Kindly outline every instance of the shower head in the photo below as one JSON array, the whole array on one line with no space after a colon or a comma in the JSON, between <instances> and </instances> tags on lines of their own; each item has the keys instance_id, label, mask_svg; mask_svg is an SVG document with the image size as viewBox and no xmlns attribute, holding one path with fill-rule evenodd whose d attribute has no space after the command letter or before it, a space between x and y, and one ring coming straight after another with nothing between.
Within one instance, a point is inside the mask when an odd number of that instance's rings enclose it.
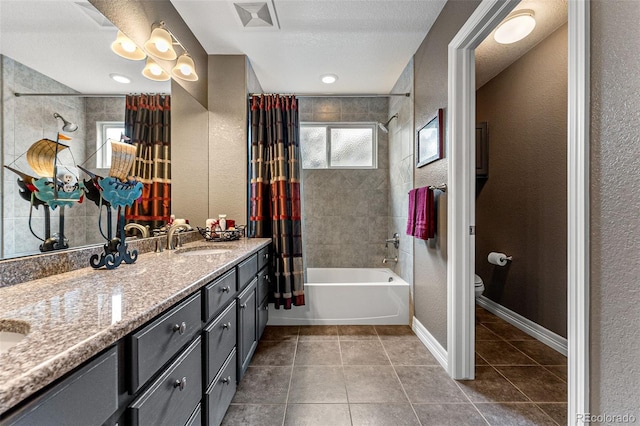
<instances>
[{"instance_id":1,"label":"shower head","mask_svg":"<svg viewBox=\"0 0 640 426\"><path fill-rule=\"evenodd\" d=\"M54 113L53 116L62 120L63 121L63 125L62 129L63 131L72 132L76 131L78 129L78 125L74 123L72 123L68 121L58 113Z\"/></svg>"},{"instance_id":2,"label":"shower head","mask_svg":"<svg viewBox=\"0 0 640 426\"><path fill-rule=\"evenodd\" d=\"M398 114L396 113L386 122L384 124L382 123L378 123L378 127L385 133L387 133L389 132L388 128L389 124L393 119L398 117Z\"/></svg>"}]
</instances>

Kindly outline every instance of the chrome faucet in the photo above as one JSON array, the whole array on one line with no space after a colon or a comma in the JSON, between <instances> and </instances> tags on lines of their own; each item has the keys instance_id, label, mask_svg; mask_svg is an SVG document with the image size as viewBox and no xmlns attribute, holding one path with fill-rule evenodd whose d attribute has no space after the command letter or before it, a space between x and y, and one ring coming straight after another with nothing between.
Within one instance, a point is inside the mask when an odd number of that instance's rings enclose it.
<instances>
[{"instance_id":1,"label":"chrome faucet","mask_svg":"<svg viewBox=\"0 0 640 426\"><path fill-rule=\"evenodd\" d=\"M174 235L175 233L180 231L181 230L188 230L188 226L185 224L180 224L176 225L171 225L168 230L167 233L167 244L166 248L169 250L172 250L176 248L176 247L180 245L179 240L179 236L177 236L178 238L178 244L174 244Z\"/></svg>"},{"instance_id":2,"label":"chrome faucet","mask_svg":"<svg viewBox=\"0 0 640 426\"><path fill-rule=\"evenodd\" d=\"M395 248L398 249L399 247L399 235L398 233L394 233L393 236L393 238L385 240L385 248L388 248L388 243L391 242L392 242Z\"/></svg>"},{"instance_id":3,"label":"chrome faucet","mask_svg":"<svg viewBox=\"0 0 640 426\"><path fill-rule=\"evenodd\" d=\"M140 224L131 222L133 223L129 223L124 226L124 230L127 231L131 229L136 229L140 231L141 235L142 238L146 238L150 236L150 231L149 226L144 226Z\"/></svg>"}]
</instances>

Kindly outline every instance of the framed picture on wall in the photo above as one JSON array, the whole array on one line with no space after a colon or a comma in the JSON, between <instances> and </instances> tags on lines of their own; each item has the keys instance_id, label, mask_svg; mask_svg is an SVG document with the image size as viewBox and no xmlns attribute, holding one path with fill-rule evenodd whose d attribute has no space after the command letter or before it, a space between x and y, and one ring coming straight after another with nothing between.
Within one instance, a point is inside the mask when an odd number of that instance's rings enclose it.
<instances>
[{"instance_id":1,"label":"framed picture on wall","mask_svg":"<svg viewBox=\"0 0 640 426\"><path fill-rule=\"evenodd\" d=\"M443 146L444 140L443 136L444 130L444 109L438 109L437 115L421 128L417 133L416 148L417 159L416 162L416 167L421 167L432 162L443 158Z\"/></svg>"}]
</instances>

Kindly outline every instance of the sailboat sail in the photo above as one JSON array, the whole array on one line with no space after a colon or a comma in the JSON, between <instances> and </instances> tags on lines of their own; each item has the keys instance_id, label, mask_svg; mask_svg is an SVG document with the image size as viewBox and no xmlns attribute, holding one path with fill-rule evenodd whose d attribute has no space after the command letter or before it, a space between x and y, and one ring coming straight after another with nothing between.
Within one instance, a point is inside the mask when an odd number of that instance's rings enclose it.
<instances>
[{"instance_id":1,"label":"sailboat sail","mask_svg":"<svg viewBox=\"0 0 640 426\"><path fill-rule=\"evenodd\" d=\"M59 154L62 150L69 148L69 146L46 138L38 141L31 145L26 154L27 161L38 177L54 178L54 165L56 158L56 150Z\"/></svg>"},{"instance_id":2,"label":"sailboat sail","mask_svg":"<svg viewBox=\"0 0 640 426\"><path fill-rule=\"evenodd\" d=\"M111 141L111 150L112 154L111 159L111 165L109 173L109 176L114 177L124 182L126 182L130 173L135 160L136 148L135 146L124 142Z\"/></svg>"}]
</instances>

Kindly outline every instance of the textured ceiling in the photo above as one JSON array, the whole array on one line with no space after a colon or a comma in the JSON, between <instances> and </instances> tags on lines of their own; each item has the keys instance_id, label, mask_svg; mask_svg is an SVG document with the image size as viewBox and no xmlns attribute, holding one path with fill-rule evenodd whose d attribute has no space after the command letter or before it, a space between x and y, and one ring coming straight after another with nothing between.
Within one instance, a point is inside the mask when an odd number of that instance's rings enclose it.
<instances>
[{"instance_id":1,"label":"textured ceiling","mask_svg":"<svg viewBox=\"0 0 640 426\"><path fill-rule=\"evenodd\" d=\"M524 0L513 10L529 9L534 11L536 26L531 34L521 41L507 45L503 45L496 42L493 37L495 30L476 48L476 87L479 88L485 84L553 32L567 22L568 12L567 0Z\"/></svg>"},{"instance_id":2,"label":"textured ceiling","mask_svg":"<svg viewBox=\"0 0 640 426\"><path fill-rule=\"evenodd\" d=\"M116 38L117 29L107 21L85 0L0 0L0 53L28 66L82 93L170 92L170 82L153 82L140 75L145 61L129 61L114 54L110 49L110 45ZM111 72L125 75L132 79L132 83L126 85L115 82L108 76ZM94 11L93 18L89 15Z\"/></svg>"},{"instance_id":3,"label":"textured ceiling","mask_svg":"<svg viewBox=\"0 0 640 426\"><path fill-rule=\"evenodd\" d=\"M444 5L444 0L273 0L280 30L244 28L239 23L232 0L171 0L208 54L247 54L264 90L268 92L341 93L389 93L403 70L417 49ZM320 76L326 73L336 74L339 78L335 84L327 85L320 82Z\"/></svg>"},{"instance_id":4,"label":"textured ceiling","mask_svg":"<svg viewBox=\"0 0 640 426\"><path fill-rule=\"evenodd\" d=\"M268 4L275 13L281 29L243 28L231 0L172 0L173 4L209 54L247 54L264 89L269 92L340 93L388 93L424 38L443 6L445 0L274 0ZM171 84L149 81L140 74L145 62L125 60L112 53L109 47L117 30L98 14L91 17L84 8L93 8L86 0L0 0L0 52L80 92L93 93L168 92ZM522 41L508 46L496 44L491 34L476 50L476 81L480 87L567 21L567 0L524 0L516 9L534 9L538 23L533 33ZM118 84L109 78L109 73L122 73L134 81L129 85ZM339 80L334 85L320 83L320 76L326 73L338 74Z\"/></svg>"}]
</instances>

